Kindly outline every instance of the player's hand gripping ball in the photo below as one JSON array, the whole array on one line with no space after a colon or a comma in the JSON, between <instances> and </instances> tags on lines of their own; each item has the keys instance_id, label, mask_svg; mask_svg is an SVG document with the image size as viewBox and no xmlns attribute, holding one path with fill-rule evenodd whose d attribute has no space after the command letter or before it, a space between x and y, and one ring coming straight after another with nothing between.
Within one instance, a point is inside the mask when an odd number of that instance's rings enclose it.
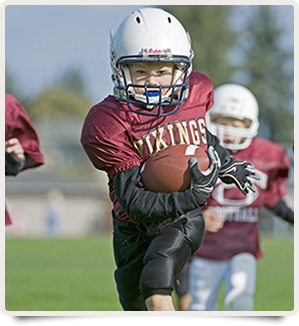
<instances>
[{"instance_id":1,"label":"player's hand gripping ball","mask_svg":"<svg viewBox=\"0 0 299 326\"><path fill-rule=\"evenodd\" d=\"M191 157L195 157L198 162L198 166L201 171L207 170L210 164L210 160L207 151L198 146L192 145L175 145L164 149L163 149L153 154L143 165L141 169L141 181L148 190L155 192L164 192L168 193L178 191L183 191L190 187L191 183L191 172L188 163Z\"/></svg>"}]
</instances>

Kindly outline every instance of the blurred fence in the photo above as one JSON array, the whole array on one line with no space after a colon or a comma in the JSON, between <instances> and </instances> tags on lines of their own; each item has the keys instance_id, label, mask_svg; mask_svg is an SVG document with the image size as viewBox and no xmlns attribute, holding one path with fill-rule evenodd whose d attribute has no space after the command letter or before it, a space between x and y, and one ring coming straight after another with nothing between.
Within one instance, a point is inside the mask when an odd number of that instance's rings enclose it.
<instances>
[{"instance_id":1,"label":"blurred fence","mask_svg":"<svg viewBox=\"0 0 299 326\"><path fill-rule=\"evenodd\" d=\"M96 235L102 232L112 232L112 221L111 214L112 206L108 194L108 186L104 185L100 186L95 184L70 182L64 183L38 183L10 181L6 183L6 203L14 224L5 228L6 236L11 237L79 237ZM260 232L276 235L293 236L293 226L277 217L273 216L271 212L266 209L262 209L259 222ZM294 195L293 188L290 187L286 200L291 207L294 207Z\"/></svg>"},{"instance_id":2,"label":"blurred fence","mask_svg":"<svg viewBox=\"0 0 299 326\"><path fill-rule=\"evenodd\" d=\"M101 185L88 183L72 182L36 182L11 180L11 178L7 178L6 187L6 204L14 225L6 227L6 235L18 237L81 237L107 231L111 229L111 204L108 195L108 187L102 190ZM28 170L27 177L30 173Z\"/></svg>"}]
</instances>

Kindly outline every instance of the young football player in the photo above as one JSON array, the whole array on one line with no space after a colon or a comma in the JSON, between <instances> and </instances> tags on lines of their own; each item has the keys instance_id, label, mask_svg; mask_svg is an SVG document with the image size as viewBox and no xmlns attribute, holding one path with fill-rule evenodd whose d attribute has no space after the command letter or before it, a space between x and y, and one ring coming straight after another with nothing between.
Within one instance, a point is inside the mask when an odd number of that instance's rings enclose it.
<instances>
[{"instance_id":1,"label":"young football player","mask_svg":"<svg viewBox=\"0 0 299 326\"><path fill-rule=\"evenodd\" d=\"M119 26L115 32L111 31L110 57L114 84L114 93L92 107L84 122L81 139L82 144L91 161L97 169L106 171L109 179L110 198L113 203L114 251L116 265L115 278L120 301L123 309L133 311L138 310L169 311L174 310L171 296L175 277L203 241L204 223L199 207L203 206L213 187L218 176L229 183L235 182L242 192L255 191L254 186L248 178L256 176L248 163L235 161L219 143L218 138L209 133L205 127L205 115L213 103L213 87L208 77L196 71L192 71L191 62L193 55L190 44L190 38L179 21L169 13L157 8L145 8L131 13ZM205 175L199 171L196 158L189 162L193 177L190 188L183 192L165 193L156 193L148 191L140 181L140 166L152 154L166 147L184 143L198 145L208 150L212 162Z\"/></svg>"},{"instance_id":2,"label":"young football player","mask_svg":"<svg viewBox=\"0 0 299 326\"><path fill-rule=\"evenodd\" d=\"M221 283L225 280L225 288L224 309L228 311L251 311L254 307L254 297L256 281L256 259L263 257L259 244L258 223L259 210L264 206L289 223L294 224L294 212L287 205L283 198L287 193L286 183L290 164L286 151L283 147L265 139L256 138L259 126L258 117L258 104L252 93L246 88L240 85L232 84L226 84L215 89L214 98L214 105L207 115L207 127L218 137L225 148L238 160L247 160L253 163L256 171L260 176L260 180L254 181L257 188L255 193L249 193L245 196L232 184L228 185L219 180L202 210L206 226L206 230L203 243L192 259L190 266L190 290L192 297L192 302L190 310L211 311L217 310L218 294ZM180 279L181 283L186 281L186 279Z\"/></svg>"},{"instance_id":3,"label":"young football player","mask_svg":"<svg viewBox=\"0 0 299 326\"><path fill-rule=\"evenodd\" d=\"M38 136L23 106L10 94L5 94L5 176L16 176L21 171L39 166L44 163L44 158L40 150L40 146ZM11 225L12 221L5 205L5 225Z\"/></svg>"}]
</instances>

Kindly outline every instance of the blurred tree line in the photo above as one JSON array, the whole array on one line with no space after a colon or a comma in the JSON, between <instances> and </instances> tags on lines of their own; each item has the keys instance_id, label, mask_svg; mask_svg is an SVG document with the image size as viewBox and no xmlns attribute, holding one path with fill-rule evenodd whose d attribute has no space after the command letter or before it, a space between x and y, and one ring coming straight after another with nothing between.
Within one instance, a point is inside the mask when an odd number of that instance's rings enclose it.
<instances>
[{"instance_id":1,"label":"blurred tree line","mask_svg":"<svg viewBox=\"0 0 299 326\"><path fill-rule=\"evenodd\" d=\"M194 69L207 75L212 81L215 88L225 83L239 83L250 89L258 100L260 109L260 128L259 135L275 142L289 144L293 143L294 125L294 65L293 50L282 46L282 38L285 32L284 27L279 25L276 17L281 13L273 6L251 6L254 10L249 11L253 14L247 15L245 9L240 15L240 8L245 6L186 5L182 6L173 5L169 6L161 6L179 19L190 34L195 55L193 62ZM6 91L17 97L26 109L30 117L34 121L38 118L62 119L70 116L79 118L83 120L91 105L91 102L85 92L85 84L82 72L74 68L68 68L61 75L54 85L43 90L37 98L30 98L19 89L10 70L6 68ZM242 24L237 25L232 22L235 17L242 18Z\"/></svg>"},{"instance_id":2,"label":"blurred tree line","mask_svg":"<svg viewBox=\"0 0 299 326\"><path fill-rule=\"evenodd\" d=\"M31 98L18 88L17 84L14 80L14 76L10 70L6 68L5 77L5 91L15 96L22 104L25 108L31 120L34 122L40 119L47 118L54 120L59 120L68 117L79 118L84 119L91 105L91 102L85 93L86 88L82 72L78 68L68 67L50 87L44 89L37 98Z\"/></svg>"},{"instance_id":3,"label":"blurred tree line","mask_svg":"<svg viewBox=\"0 0 299 326\"><path fill-rule=\"evenodd\" d=\"M279 24L279 16L283 18L282 6L266 5L250 6L251 10L246 10L246 6L228 6L200 5L196 6L184 5L185 6L172 5L162 7L179 19L190 35L195 56L193 60L194 69L207 75L212 81L215 88L226 83L238 83L248 88L255 96L259 104L259 115L260 123L259 136L267 138L275 142L289 144L293 142L294 134L294 54L293 50L284 46L283 38L286 32L284 26ZM241 24L236 25L236 18L241 19Z\"/></svg>"}]
</instances>

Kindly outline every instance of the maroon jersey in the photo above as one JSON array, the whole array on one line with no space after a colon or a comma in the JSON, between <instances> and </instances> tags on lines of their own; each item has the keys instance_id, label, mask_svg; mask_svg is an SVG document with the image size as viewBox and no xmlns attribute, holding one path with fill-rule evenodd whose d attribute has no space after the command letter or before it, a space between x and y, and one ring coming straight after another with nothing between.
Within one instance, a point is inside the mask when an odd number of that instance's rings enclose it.
<instances>
[{"instance_id":1,"label":"maroon jersey","mask_svg":"<svg viewBox=\"0 0 299 326\"><path fill-rule=\"evenodd\" d=\"M93 164L96 168L107 172L109 180L110 197L114 207L114 212L117 219L128 222L132 222L122 209L116 197L112 181L114 176L119 173L135 166L140 166L151 154L169 146L180 144L192 144L200 146L206 149L207 145L205 129L205 114L213 104L213 87L209 78L203 74L193 71L190 76L189 86L190 88L188 100L182 103L179 112L172 115L160 117L153 117L137 114L130 111L127 105L116 100L113 96L109 96L100 103L92 107L85 120L82 132L81 141L86 152ZM166 106L164 110L169 110L175 108ZM135 111L141 108L134 107Z\"/></svg>"},{"instance_id":2,"label":"maroon jersey","mask_svg":"<svg viewBox=\"0 0 299 326\"><path fill-rule=\"evenodd\" d=\"M5 94L5 141L6 141L12 138L17 138L22 146L23 147L26 160L22 171L31 168L36 167L44 163L44 158L40 151L39 139L35 130L25 110L22 106L13 96L9 94ZM6 208L5 209L5 224L7 225L11 224L10 218Z\"/></svg>"},{"instance_id":3,"label":"maroon jersey","mask_svg":"<svg viewBox=\"0 0 299 326\"><path fill-rule=\"evenodd\" d=\"M251 192L246 196L241 193L235 185L228 185L218 180L218 182L202 210L209 209L217 212L225 221L224 227L216 233L206 232L203 244L195 254L197 256L208 259L221 260L230 259L235 255L242 252L248 252L252 254L257 258L262 257L263 254L259 246L258 223L258 218L259 212L262 206L271 208L287 193L286 182L290 163L285 149L281 146L264 139L254 138L249 147L234 154L236 160L249 162L253 164L257 173L261 176L261 180L253 180L257 187L257 193Z\"/></svg>"}]
</instances>

